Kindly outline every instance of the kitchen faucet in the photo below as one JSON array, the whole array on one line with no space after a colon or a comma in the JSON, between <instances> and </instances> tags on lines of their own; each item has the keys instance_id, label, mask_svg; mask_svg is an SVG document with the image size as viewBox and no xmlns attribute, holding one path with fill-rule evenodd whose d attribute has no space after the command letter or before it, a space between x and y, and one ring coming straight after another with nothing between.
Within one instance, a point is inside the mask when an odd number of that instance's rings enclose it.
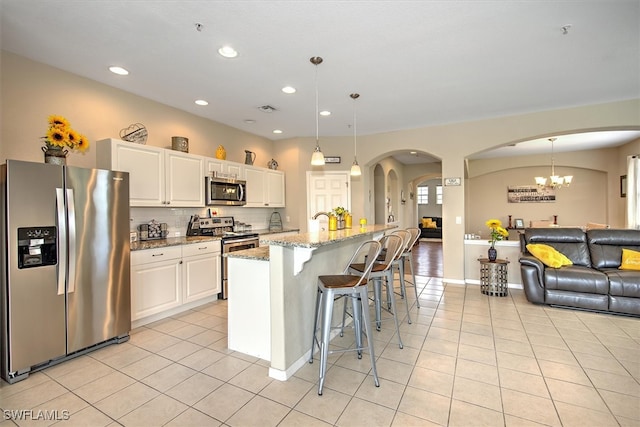
<instances>
[{"instance_id":1,"label":"kitchen faucet","mask_svg":"<svg viewBox=\"0 0 640 427\"><path fill-rule=\"evenodd\" d=\"M323 215L327 216L328 219L329 217L329 213L327 212L319 212L317 213L311 218L315 220L316 219L320 216Z\"/></svg>"}]
</instances>

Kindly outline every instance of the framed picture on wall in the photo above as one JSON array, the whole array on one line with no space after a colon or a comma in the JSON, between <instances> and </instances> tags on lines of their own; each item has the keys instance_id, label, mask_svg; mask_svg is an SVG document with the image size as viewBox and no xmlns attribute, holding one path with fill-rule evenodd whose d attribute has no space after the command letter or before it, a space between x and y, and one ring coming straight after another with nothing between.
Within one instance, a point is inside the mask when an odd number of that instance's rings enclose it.
<instances>
[{"instance_id":1,"label":"framed picture on wall","mask_svg":"<svg viewBox=\"0 0 640 427\"><path fill-rule=\"evenodd\" d=\"M624 175L620 176L620 197L626 197L627 185L627 175Z\"/></svg>"},{"instance_id":2,"label":"framed picture on wall","mask_svg":"<svg viewBox=\"0 0 640 427\"><path fill-rule=\"evenodd\" d=\"M516 229L520 229L524 228L524 223L523 219L516 218L514 221L514 226Z\"/></svg>"}]
</instances>

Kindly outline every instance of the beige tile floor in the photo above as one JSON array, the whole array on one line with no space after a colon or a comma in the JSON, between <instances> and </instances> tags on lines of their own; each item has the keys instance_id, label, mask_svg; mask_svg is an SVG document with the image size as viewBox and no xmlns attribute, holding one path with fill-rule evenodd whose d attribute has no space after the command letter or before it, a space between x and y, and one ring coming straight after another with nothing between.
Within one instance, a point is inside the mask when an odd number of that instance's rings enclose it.
<instances>
[{"instance_id":1,"label":"beige tile floor","mask_svg":"<svg viewBox=\"0 0 640 427\"><path fill-rule=\"evenodd\" d=\"M521 290L513 289L507 298L481 296L478 286L443 284L439 278L419 278L421 309L417 309L411 297L413 324L402 321L401 333L406 347L399 349L392 324L385 322L374 338L380 387L374 387L367 356L357 360L354 353L332 354L323 396L317 396L317 363L306 365L285 383L268 378L268 362L227 350L226 302L219 301L134 330L128 343L113 345L37 373L14 385L0 384L1 427L12 425L51 425L56 417L59 425L96 426L430 426L442 425L457 426L640 426L640 319L529 305ZM351 344L351 333L333 341L334 349Z\"/></svg>"}]
</instances>

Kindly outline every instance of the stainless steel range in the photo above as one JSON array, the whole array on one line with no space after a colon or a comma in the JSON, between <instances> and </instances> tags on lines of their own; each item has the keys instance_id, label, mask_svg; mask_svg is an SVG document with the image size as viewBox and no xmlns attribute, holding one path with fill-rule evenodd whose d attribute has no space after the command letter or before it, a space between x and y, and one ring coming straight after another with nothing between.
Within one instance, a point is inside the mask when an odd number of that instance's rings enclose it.
<instances>
[{"instance_id":1,"label":"stainless steel range","mask_svg":"<svg viewBox=\"0 0 640 427\"><path fill-rule=\"evenodd\" d=\"M233 217L201 217L193 215L187 230L187 236L221 236L222 256L222 263L221 273L222 287L222 292L218 294L218 298L223 299L227 299L228 293L228 277L227 258L223 255L226 253L259 247L259 239L258 234L250 231L233 231L235 222Z\"/></svg>"}]
</instances>

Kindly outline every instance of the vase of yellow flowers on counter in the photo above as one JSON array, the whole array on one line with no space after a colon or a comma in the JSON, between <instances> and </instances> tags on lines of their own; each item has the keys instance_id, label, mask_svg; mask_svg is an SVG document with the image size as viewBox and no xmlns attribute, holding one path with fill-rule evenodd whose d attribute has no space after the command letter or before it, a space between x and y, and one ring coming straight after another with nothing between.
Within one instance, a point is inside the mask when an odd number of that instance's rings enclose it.
<instances>
[{"instance_id":1,"label":"vase of yellow flowers on counter","mask_svg":"<svg viewBox=\"0 0 640 427\"><path fill-rule=\"evenodd\" d=\"M48 117L49 127L46 136L42 137L45 143L41 150L44 152L44 159L45 163L61 165L66 165L66 157L70 150L74 150L83 152L88 148L89 143L87 138L71 128L70 124L67 119L59 115L52 115Z\"/></svg>"},{"instance_id":2,"label":"vase of yellow flowers on counter","mask_svg":"<svg viewBox=\"0 0 640 427\"><path fill-rule=\"evenodd\" d=\"M495 245L496 241L502 240L508 237L508 232L502 225L501 221L496 219L491 219L486 222L487 227L490 229L490 238L488 242L490 243L490 247L488 251L488 258L490 262L495 262L497 258L497 250L495 249Z\"/></svg>"},{"instance_id":3,"label":"vase of yellow flowers on counter","mask_svg":"<svg viewBox=\"0 0 640 427\"><path fill-rule=\"evenodd\" d=\"M349 212L343 207L337 206L339 207L334 208L332 213L337 219L337 228L338 230L346 228L345 227L345 216L349 214Z\"/></svg>"}]
</instances>

